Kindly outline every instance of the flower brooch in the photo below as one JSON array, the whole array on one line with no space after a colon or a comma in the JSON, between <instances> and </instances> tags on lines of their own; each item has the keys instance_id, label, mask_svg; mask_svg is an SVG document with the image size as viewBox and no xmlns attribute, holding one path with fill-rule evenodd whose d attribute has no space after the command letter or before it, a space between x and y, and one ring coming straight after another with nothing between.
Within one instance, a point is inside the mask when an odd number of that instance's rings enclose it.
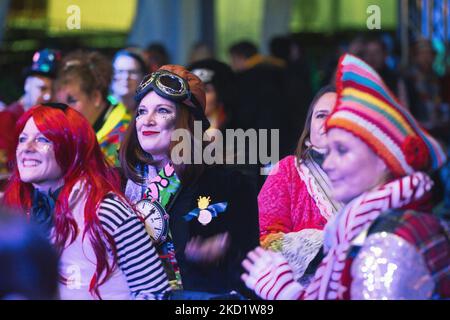
<instances>
[{"instance_id":1,"label":"flower brooch","mask_svg":"<svg viewBox=\"0 0 450 320\"><path fill-rule=\"evenodd\" d=\"M215 203L210 205L211 200L209 196L205 197L200 196L197 201L199 207L191 211L187 215L183 216L186 221L191 221L194 217L204 226L210 223L212 219L217 217L219 213L221 213L225 211L227 207L228 203L226 202Z\"/></svg>"}]
</instances>

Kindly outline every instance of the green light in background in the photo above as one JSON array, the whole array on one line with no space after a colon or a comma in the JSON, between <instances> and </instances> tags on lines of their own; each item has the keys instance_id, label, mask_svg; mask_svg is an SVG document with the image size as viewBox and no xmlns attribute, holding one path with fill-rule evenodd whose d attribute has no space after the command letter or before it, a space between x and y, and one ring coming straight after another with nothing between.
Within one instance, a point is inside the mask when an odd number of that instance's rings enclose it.
<instances>
[{"instance_id":1,"label":"green light in background","mask_svg":"<svg viewBox=\"0 0 450 320\"><path fill-rule=\"evenodd\" d=\"M265 0L241 0L237 1L223 0L216 0L215 12L216 22L216 51L220 60L228 61L228 47L234 43L241 40L249 40L259 44L261 39L262 26L265 2Z\"/></svg>"}]
</instances>

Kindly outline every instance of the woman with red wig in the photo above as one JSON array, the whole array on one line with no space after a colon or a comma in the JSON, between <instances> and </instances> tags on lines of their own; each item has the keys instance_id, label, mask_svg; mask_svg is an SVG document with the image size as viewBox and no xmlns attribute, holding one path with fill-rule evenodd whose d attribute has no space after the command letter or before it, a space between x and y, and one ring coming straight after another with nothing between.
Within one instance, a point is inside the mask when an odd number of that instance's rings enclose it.
<instances>
[{"instance_id":1,"label":"woman with red wig","mask_svg":"<svg viewBox=\"0 0 450 320\"><path fill-rule=\"evenodd\" d=\"M153 240L168 276L173 292L170 299L191 299L242 298L231 292L236 291L243 295L250 295L239 278L241 271L240 262L247 251L258 244L258 229L256 191L246 176L217 162L209 163L203 160L201 148L210 146L207 142L201 141L204 133L210 126L205 114L206 101L204 83L195 75L180 65L165 65L142 80L135 97L138 104L136 115L132 120L121 148L120 159L127 181L125 193L145 220L147 229ZM184 133L181 141L175 137L180 133ZM202 161L195 162L199 154Z\"/></svg>"},{"instance_id":2,"label":"woman with red wig","mask_svg":"<svg viewBox=\"0 0 450 320\"><path fill-rule=\"evenodd\" d=\"M168 282L160 261L144 226L121 194L118 178L107 164L100 149L93 130L86 119L74 109L62 104L49 104L37 106L29 110L19 119L16 129L16 159L13 173L6 190L4 200L6 205L26 212L30 221L40 225L53 242L60 255L60 298L65 299L150 299L160 298L169 287Z\"/></svg>"}]
</instances>

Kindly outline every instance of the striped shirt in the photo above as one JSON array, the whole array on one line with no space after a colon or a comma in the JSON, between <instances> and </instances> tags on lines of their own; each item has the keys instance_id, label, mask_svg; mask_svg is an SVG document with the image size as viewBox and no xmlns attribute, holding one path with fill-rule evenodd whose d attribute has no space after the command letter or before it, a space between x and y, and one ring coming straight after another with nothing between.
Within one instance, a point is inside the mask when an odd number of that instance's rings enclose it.
<instances>
[{"instance_id":1,"label":"striped shirt","mask_svg":"<svg viewBox=\"0 0 450 320\"><path fill-rule=\"evenodd\" d=\"M116 195L108 194L101 203L98 210L99 219L105 231L113 237L117 252L117 264L125 276L133 298L140 300L144 300L161 299L166 291L170 288L166 275L158 255L145 228L145 227L131 207L129 206Z\"/></svg>"}]
</instances>

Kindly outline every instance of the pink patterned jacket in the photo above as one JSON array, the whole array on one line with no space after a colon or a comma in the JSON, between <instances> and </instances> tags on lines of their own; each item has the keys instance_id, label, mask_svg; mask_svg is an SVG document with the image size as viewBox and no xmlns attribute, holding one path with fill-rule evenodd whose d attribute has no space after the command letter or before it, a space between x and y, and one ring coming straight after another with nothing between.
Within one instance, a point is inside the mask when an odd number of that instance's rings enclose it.
<instances>
[{"instance_id":1,"label":"pink patterned jacket","mask_svg":"<svg viewBox=\"0 0 450 320\"><path fill-rule=\"evenodd\" d=\"M260 240L263 241L267 235L280 232L284 233L295 232L305 229L316 229L323 230L327 221L321 214L314 200L309 194L305 182L301 180L295 164L296 159L295 156L288 156L280 161L277 174L269 175L259 194L258 198L260 229Z\"/></svg>"}]
</instances>

